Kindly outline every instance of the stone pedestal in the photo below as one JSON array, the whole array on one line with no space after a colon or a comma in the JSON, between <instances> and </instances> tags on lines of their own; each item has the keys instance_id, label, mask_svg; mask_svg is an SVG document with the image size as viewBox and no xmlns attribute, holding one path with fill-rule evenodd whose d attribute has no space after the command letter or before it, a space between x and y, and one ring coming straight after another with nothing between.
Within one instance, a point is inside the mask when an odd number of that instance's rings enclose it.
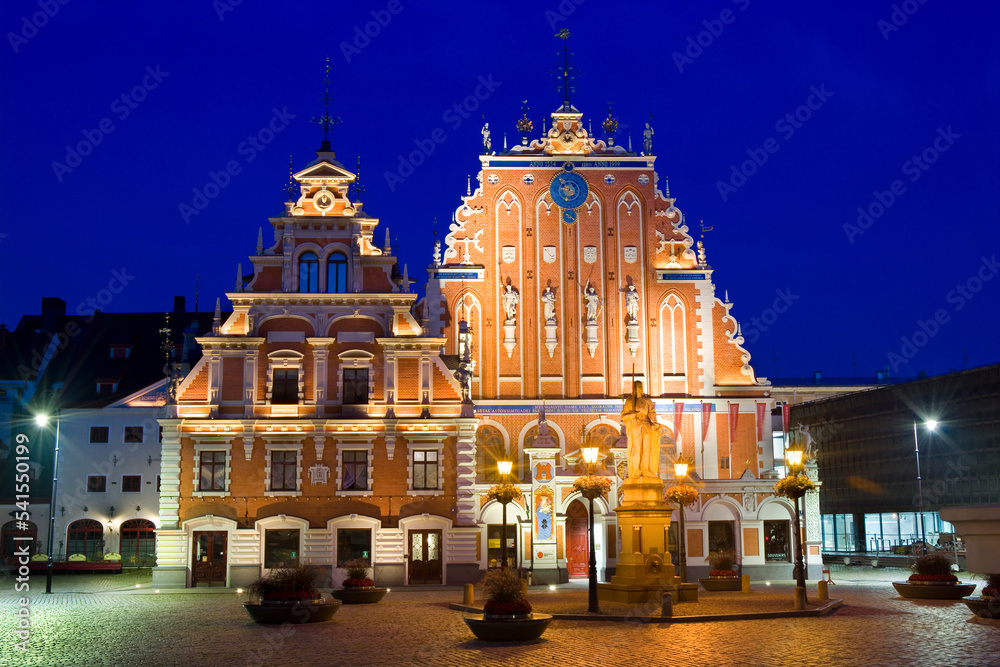
<instances>
[{"instance_id":1,"label":"stone pedestal","mask_svg":"<svg viewBox=\"0 0 1000 667\"><path fill-rule=\"evenodd\" d=\"M697 584L681 584L671 561L668 546L668 530L670 523L671 509L663 499L663 482L658 478L631 478L622 485L623 503L615 510L621 533L621 551L618 558L616 573L608 583L598 585L599 601L636 604L651 601L659 603L664 592L672 592L674 601L697 601Z\"/></svg>"}]
</instances>

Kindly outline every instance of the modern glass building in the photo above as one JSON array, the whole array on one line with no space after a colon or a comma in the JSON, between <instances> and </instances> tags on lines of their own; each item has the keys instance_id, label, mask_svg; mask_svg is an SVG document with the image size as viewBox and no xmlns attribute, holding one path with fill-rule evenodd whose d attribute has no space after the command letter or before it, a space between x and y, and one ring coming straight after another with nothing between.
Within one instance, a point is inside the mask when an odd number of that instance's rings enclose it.
<instances>
[{"instance_id":1,"label":"modern glass building","mask_svg":"<svg viewBox=\"0 0 1000 667\"><path fill-rule=\"evenodd\" d=\"M824 552L904 553L917 541L951 548L953 540L951 525L941 520L937 512L943 507L1000 503L1000 364L794 405L791 412L792 432L798 431L816 459L823 490L820 499Z\"/></svg>"}]
</instances>

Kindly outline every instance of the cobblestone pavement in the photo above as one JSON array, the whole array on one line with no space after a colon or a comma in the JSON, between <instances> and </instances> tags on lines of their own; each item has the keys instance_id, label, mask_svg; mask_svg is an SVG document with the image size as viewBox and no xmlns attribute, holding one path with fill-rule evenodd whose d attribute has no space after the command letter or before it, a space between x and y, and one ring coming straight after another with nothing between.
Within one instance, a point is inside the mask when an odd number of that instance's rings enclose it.
<instances>
[{"instance_id":1,"label":"cobblestone pavement","mask_svg":"<svg viewBox=\"0 0 1000 667\"><path fill-rule=\"evenodd\" d=\"M136 590L132 580L95 575L93 583L82 576L55 579L54 595L44 595L44 577L32 579L30 650L26 655L15 649L14 614L18 598L7 580L0 594L0 665L90 666L117 665L276 665L630 665L878 665L999 666L1000 622L975 619L963 604L935 601L909 601L898 597L888 581L904 578L904 571L865 573L867 579L854 581L834 570L831 596L843 598L846 606L826 617L663 625L658 624L555 621L537 643L499 645L475 641L462 620L463 614L447 609L447 603L461 601L459 590L393 590L380 605L343 606L330 623L283 627L256 626L245 614L236 591L151 591L147 578ZM764 595L791 594L791 587L777 582Z\"/></svg>"}]
</instances>

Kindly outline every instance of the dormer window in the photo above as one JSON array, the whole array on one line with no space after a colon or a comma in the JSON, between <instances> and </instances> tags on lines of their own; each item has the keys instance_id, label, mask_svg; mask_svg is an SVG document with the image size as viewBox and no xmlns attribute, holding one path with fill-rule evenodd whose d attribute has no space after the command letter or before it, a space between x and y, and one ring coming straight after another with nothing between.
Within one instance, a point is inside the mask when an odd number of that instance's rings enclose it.
<instances>
[{"instance_id":1,"label":"dormer window","mask_svg":"<svg viewBox=\"0 0 1000 667\"><path fill-rule=\"evenodd\" d=\"M298 368L275 368L273 372L272 404L298 404Z\"/></svg>"},{"instance_id":2,"label":"dormer window","mask_svg":"<svg viewBox=\"0 0 1000 667\"><path fill-rule=\"evenodd\" d=\"M305 252L299 258L299 292L304 293L317 293L319 290L319 261L317 255L312 252Z\"/></svg>"},{"instance_id":3,"label":"dormer window","mask_svg":"<svg viewBox=\"0 0 1000 667\"><path fill-rule=\"evenodd\" d=\"M287 405L298 405L302 403L305 397L303 355L292 350L279 350L269 354L269 364L266 391L267 401L276 406Z\"/></svg>"},{"instance_id":4,"label":"dormer window","mask_svg":"<svg viewBox=\"0 0 1000 667\"><path fill-rule=\"evenodd\" d=\"M334 252L327 258L327 291L331 293L347 293L347 259L345 255L339 252Z\"/></svg>"}]
</instances>

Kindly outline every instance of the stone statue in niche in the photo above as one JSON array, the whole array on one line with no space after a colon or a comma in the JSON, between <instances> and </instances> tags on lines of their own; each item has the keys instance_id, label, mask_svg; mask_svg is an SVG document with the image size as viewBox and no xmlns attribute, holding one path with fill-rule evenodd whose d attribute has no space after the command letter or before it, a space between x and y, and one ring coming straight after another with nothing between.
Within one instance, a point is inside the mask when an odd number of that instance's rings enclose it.
<instances>
[{"instance_id":1,"label":"stone statue in niche","mask_svg":"<svg viewBox=\"0 0 1000 667\"><path fill-rule=\"evenodd\" d=\"M513 324L516 320L516 312L520 297L518 293L508 281L503 287L503 292L501 298L502 302L502 306L504 310L507 323Z\"/></svg>"},{"instance_id":2,"label":"stone statue in niche","mask_svg":"<svg viewBox=\"0 0 1000 667\"><path fill-rule=\"evenodd\" d=\"M588 284L585 290L586 314L588 324L597 322L598 311L601 303L600 298L596 290L593 286Z\"/></svg>"},{"instance_id":3,"label":"stone statue in niche","mask_svg":"<svg viewBox=\"0 0 1000 667\"><path fill-rule=\"evenodd\" d=\"M630 283L627 288L625 297L626 305L626 311L628 315L630 324L637 323L637 319L639 307L639 295L634 285Z\"/></svg>"},{"instance_id":4,"label":"stone statue in niche","mask_svg":"<svg viewBox=\"0 0 1000 667\"><path fill-rule=\"evenodd\" d=\"M556 296L549 286L547 286L541 297L543 305L543 311L546 324L552 325L556 323L555 312Z\"/></svg>"}]
</instances>

